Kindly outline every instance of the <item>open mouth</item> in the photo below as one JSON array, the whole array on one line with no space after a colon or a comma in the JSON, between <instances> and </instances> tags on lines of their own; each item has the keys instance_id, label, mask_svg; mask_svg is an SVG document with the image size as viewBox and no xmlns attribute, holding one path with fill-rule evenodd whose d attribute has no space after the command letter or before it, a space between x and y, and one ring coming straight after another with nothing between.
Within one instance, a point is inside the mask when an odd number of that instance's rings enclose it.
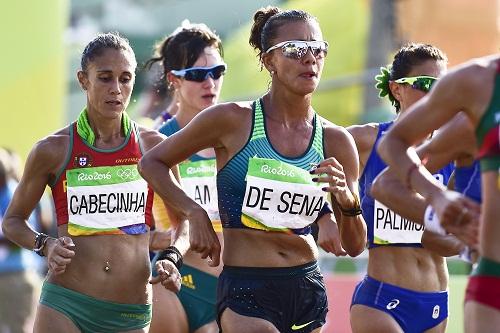
<instances>
[{"instance_id":1,"label":"open mouth","mask_svg":"<svg viewBox=\"0 0 500 333\"><path fill-rule=\"evenodd\" d=\"M307 72L303 73L299 76L310 79L312 78L316 78L318 77L317 73L311 72Z\"/></svg>"},{"instance_id":2,"label":"open mouth","mask_svg":"<svg viewBox=\"0 0 500 333\"><path fill-rule=\"evenodd\" d=\"M201 96L203 97L201 98L208 99L212 99L216 97L216 95L214 94L206 94Z\"/></svg>"},{"instance_id":3,"label":"open mouth","mask_svg":"<svg viewBox=\"0 0 500 333\"><path fill-rule=\"evenodd\" d=\"M120 101L116 100L114 101L107 101L106 104L113 106L119 106L123 104Z\"/></svg>"}]
</instances>

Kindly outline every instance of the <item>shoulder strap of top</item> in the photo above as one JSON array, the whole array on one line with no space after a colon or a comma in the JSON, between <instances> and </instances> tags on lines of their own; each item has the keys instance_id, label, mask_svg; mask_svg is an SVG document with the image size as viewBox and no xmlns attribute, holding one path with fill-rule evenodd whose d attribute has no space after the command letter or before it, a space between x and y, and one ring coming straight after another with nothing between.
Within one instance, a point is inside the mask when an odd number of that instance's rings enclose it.
<instances>
[{"instance_id":1,"label":"shoulder strap of top","mask_svg":"<svg viewBox=\"0 0 500 333\"><path fill-rule=\"evenodd\" d=\"M264 116L262 108L262 100L261 98L256 100L253 104L253 123L252 134L250 140L251 141L261 138L266 136L265 132L264 121Z\"/></svg>"}]
</instances>

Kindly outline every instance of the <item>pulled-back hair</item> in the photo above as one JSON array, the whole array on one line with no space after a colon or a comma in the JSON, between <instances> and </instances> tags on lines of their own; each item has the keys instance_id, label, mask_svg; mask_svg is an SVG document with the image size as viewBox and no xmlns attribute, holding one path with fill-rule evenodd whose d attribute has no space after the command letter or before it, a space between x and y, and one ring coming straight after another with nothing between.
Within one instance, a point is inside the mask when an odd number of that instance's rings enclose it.
<instances>
[{"instance_id":1,"label":"pulled-back hair","mask_svg":"<svg viewBox=\"0 0 500 333\"><path fill-rule=\"evenodd\" d=\"M420 65L429 60L441 61L447 63L448 60L446 55L438 48L429 44L413 43L408 43L399 49L395 55L392 64L381 68L381 73L375 77L376 81L376 88L379 89L379 96L383 97L387 96L396 109L398 112L400 108L400 103L392 94L389 87L389 82L405 77L411 72L413 68Z\"/></svg>"},{"instance_id":2,"label":"pulled-back hair","mask_svg":"<svg viewBox=\"0 0 500 333\"><path fill-rule=\"evenodd\" d=\"M120 36L118 32L110 32L108 33L101 33L96 36L93 40L88 43L84 50L82 54L81 61L81 70L86 71L90 62L92 62L96 57L101 56L105 49L111 48L117 50L125 50L130 52L135 62L135 54L129 43L127 39L121 36Z\"/></svg>"},{"instance_id":3,"label":"pulled-back hair","mask_svg":"<svg viewBox=\"0 0 500 333\"><path fill-rule=\"evenodd\" d=\"M146 67L150 68L155 63L160 62L163 68L164 75L172 70L177 70L192 67L198 58L203 52L206 47L212 47L216 48L222 57L223 53L222 43L219 37L209 28L204 24L192 24L186 21L171 34L156 44L154 56L146 63Z\"/></svg>"},{"instance_id":4,"label":"pulled-back hair","mask_svg":"<svg viewBox=\"0 0 500 333\"><path fill-rule=\"evenodd\" d=\"M251 33L249 39L249 43L254 49L258 51L259 60L262 55L269 47L273 46L272 41L276 38L279 28L283 25L290 22L305 21L318 21L315 17L304 11L300 10L286 10L284 11L277 7L270 6L264 7L256 11L253 18L254 22L251 29Z\"/></svg>"}]
</instances>

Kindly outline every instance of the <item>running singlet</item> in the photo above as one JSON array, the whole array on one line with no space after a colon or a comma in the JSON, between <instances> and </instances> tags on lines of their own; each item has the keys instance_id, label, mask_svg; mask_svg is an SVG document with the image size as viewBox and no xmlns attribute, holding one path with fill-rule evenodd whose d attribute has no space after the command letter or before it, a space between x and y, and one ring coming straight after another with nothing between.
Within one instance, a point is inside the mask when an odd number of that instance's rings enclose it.
<instances>
[{"instance_id":1,"label":"running singlet","mask_svg":"<svg viewBox=\"0 0 500 333\"><path fill-rule=\"evenodd\" d=\"M194 154L186 161L179 164L179 170L182 188L190 198L197 202L207 213L212 222L215 232L221 232L222 230L218 209L218 205L216 181L216 162L215 158L207 158L197 154ZM165 135L170 136L181 130L179 125L175 117L168 120L158 131Z\"/></svg>"},{"instance_id":2,"label":"running singlet","mask_svg":"<svg viewBox=\"0 0 500 333\"><path fill-rule=\"evenodd\" d=\"M476 130L476 136L479 149L478 158L480 161L482 172L493 170L499 171L500 165L500 83L500 59L497 62L497 72L495 77L495 81L493 93L489 106L482 117Z\"/></svg>"},{"instance_id":3,"label":"running singlet","mask_svg":"<svg viewBox=\"0 0 500 333\"><path fill-rule=\"evenodd\" d=\"M474 200L479 203L483 202L482 201L481 192L481 177L479 161L475 160L471 166L461 167L455 167L455 191L459 192L468 197Z\"/></svg>"},{"instance_id":4,"label":"running singlet","mask_svg":"<svg viewBox=\"0 0 500 333\"><path fill-rule=\"evenodd\" d=\"M315 221L326 200L326 196L319 185L311 181L311 176L308 172L313 166L324 159L323 140L323 129L320 118L315 113L313 133L307 149L301 156L293 158L284 156L275 150L268 139L262 100L254 101L252 131L246 144L217 174L217 185L219 196L219 210L222 223L224 228L247 228L271 231L283 231L298 234L307 234L311 232L310 224Z\"/></svg>"},{"instance_id":5,"label":"running singlet","mask_svg":"<svg viewBox=\"0 0 500 333\"><path fill-rule=\"evenodd\" d=\"M377 137L365 166L364 170L359 183L363 216L367 224L368 247L370 248L384 245L387 246L399 246L422 247L421 242L421 238L424 228L422 225L413 222L400 216L381 203L369 195L373 181L387 166L382 160L376 151L376 147L380 139L390 127L394 123L392 122L380 123ZM434 175L441 183L447 184L450 176L453 170L452 164L450 164Z\"/></svg>"},{"instance_id":6,"label":"running singlet","mask_svg":"<svg viewBox=\"0 0 500 333\"><path fill-rule=\"evenodd\" d=\"M153 198L153 193L146 182L139 174L137 170L137 164L142 155L136 123L132 123L132 129L122 145L117 148L108 150L100 149L90 146L78 135L76 122L69 127L70 137L70 147L64 167L58 173L54 182L50 184L56 211L58 225L68 224L68 234L75 236L106 234L140 234L148 232L151 222L151 214Z\"/></svg>"}]
</instances>

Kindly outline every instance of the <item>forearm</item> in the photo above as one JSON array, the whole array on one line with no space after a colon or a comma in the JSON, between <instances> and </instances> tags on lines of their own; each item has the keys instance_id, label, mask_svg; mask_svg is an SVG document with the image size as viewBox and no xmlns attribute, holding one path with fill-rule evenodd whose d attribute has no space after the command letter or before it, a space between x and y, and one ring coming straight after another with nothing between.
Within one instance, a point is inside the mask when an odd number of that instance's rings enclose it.
<instances>
[{"instance_id":1,"label":"forearm","mask_svg":"<svg viewBox=\"0 0 500 333\"><path fill-rule=\"evenodd\" d=\"M448 235L444 236L433 233L424 230L422 237L422 244L424 248L437 254L444 257L448 257L452 256L457 255L465 248L465 244L452 235Z\"/></svg>"},{"instance_id":2,"label":"forearm","mask_svg":"<svg viewBox=\"0 0 500 333\"><path fill-rule=\"evenodd\" d=\"M141 175L168 206L171 209L182 219L186 219L203 209L193 200L187 196L178 183L171 169L160 161L150 158L143 157L138 165L138 169Z\"/></svg>"},{"instance_id":3,"label":"forearm","mask_svg":"<svg viewBox=\"0 0 500 333\"><path fill-rule=\"evenodd\" d=\"M430 200L438 193L445 189L443 185L437 181L434 177L425 167L413 147L409 147L406 143L399 139L392 136L391 137L382 139L378 147L378 151L380 155L399 179L405 187L412 188L423 196L425 199Z\"/></svg>"},{"instance_id":4,"label":"forearm","mask_svg":"<svg viewBox=\"0 0 500 333\"><path fill-rule=\"evenodd\" d=\"M367 235L366 224L361 214L356 216L347 216L341 215L340 219L339 228L342 246L350 256L354 257L359 255L365 248L367 240Z\"/></svg>"},{"instance_id":5,"label":"forearm","mask_svg":"<svg viewBox=\"0 0 500 333\"><path fill-rule=\"evenodd\" d=\"M174 246L178 249L180 253L184 255L188 251L190 246L189 237L189 223L186 219L177 225L172 231L171 237L171 241L170 246Z\"/></svg>"},{"instance_id":6,"label":"forearm","mask_svg":"<svg viewBox=\"0 0 500 333\"><path fill-rule=\"evenodd\" d=\"M38 233L31 228L27 221L19 217L7 215L4 219L2 225L4 236L12 242L16 244L21 247L31 250L33 250L35 243L35 238Z\"/></svg>"},{"instance_id":7,"label":"forearm","mask_svg":"<svg viewBox=\"0 0 500 333\"><path fill-rule=\"evenodd\" d=\"M394 174L391 168L385 170L376 177L371 187L370 195L383 204L398 214L407 218L416 223L423 224L423 218L427 204L424 198L404 185L402 183Z\"/></svg>"}]
</instances>

